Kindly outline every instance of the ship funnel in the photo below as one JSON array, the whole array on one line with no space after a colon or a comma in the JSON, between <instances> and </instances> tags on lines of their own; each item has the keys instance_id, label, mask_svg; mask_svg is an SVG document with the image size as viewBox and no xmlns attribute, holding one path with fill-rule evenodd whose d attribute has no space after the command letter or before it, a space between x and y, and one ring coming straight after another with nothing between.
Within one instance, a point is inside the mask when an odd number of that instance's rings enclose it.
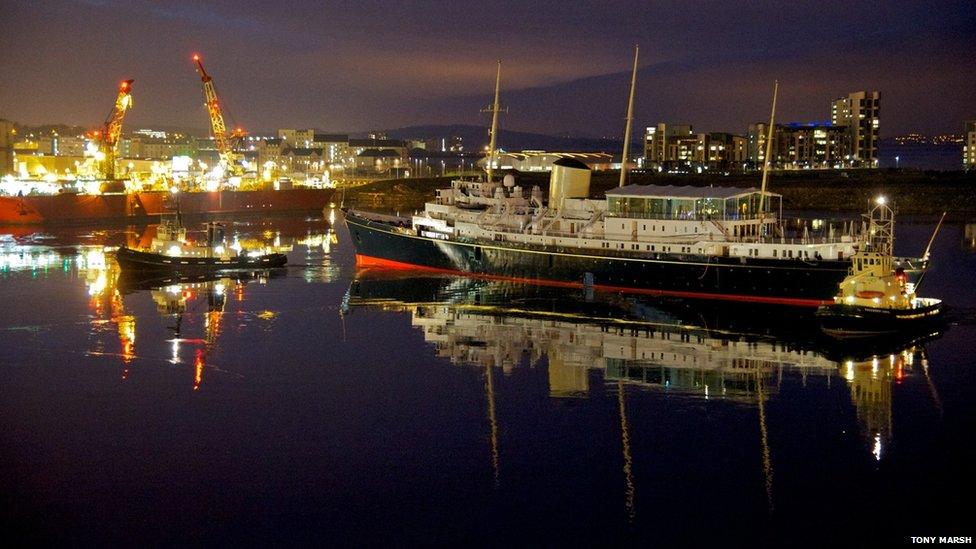
<instances>
[{"instance_id":1,"label":"ship funnel","mask_svg":"<svg viewBox=\"0 0 976 549\"><path fill-rule=\"evenodd\" d=\"M585 198L589 196L591 173L590 168L585 164L572 158L562 158L553 162L549 191L549 208L561 208L565 198Z\"/></svg>"}]
</instances>

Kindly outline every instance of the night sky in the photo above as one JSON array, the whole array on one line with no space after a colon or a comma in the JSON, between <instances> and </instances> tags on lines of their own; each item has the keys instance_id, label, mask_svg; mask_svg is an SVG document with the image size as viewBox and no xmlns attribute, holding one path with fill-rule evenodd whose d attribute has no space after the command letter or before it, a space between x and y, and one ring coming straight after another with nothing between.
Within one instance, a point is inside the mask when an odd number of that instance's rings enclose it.
<instances>
[{"instance_id":1,"label":"night sky","mask_svg":"<svg viewBox=\"0 0 976 549\"><path fill-rule=\"evenodd\" d=\"M37 2L0 0L0 117L26 123L68 123L94 127L106 117L119 79L134 78L134 106L125 125L207 128L199 81L189 57L199 51L233 121L253 132L284 127L307 127L350 132L424 124L487 123L480 110L492 91L495 59L503 60L503 101L511 110L501 121L508 130L593 136L621 135L633 44L641 45L641 68L636 101L637 127L660 121L693 123L698 131L744 131L747 124L767 118L773 79L781 79L779 120L807 122L829 118L829 100L855 90L876 89L882 93L882 134L961 132L964 120L976 118L976 5L971 0L919 2L880 1L748 2L594 2L536 1L368 2L243 1L200 3L95 0Z\"/></svg>"}]
</instances>

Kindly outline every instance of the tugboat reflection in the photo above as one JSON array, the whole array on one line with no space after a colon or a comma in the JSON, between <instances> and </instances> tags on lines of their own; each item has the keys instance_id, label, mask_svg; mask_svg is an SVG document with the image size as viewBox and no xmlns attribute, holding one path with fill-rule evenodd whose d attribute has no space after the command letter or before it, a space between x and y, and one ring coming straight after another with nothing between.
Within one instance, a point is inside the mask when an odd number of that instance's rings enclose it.
<instances>
[{"instance_id":1,"label":"tugboat reflection","mask_svg":"<svg viewBox=\"0 0 976 549\"><path fill-rule=\"evenodd\" d=\"M812 376L824 378L826 387L838 380L847 384L866 449L879 461L892 437L892 385L913 374L919 362L927 378L928 367L923 342L939 335L908 341L891 341L874 348L839 347L837 342L820 336L811 314L802 316L793 309L703 309L701 304L673 301L639 301L614 295L585 296L549 288L467 278L408 275L384 270L359 270L340 308L344 315L365 307L410 313L412 326L420 330L439 356L455 364L479 368L484 372L491 461L497 483L499 458L494 375L547 363L549 396L553 398L585 398L593 391L592 380L601 377L606 388L617 393L628 519L633 521L635 493L627 414L626 387L696 399L721 399L756 408L769 510L773 510L773 454L767 430L767 401L777 395L786 376L798 376L804 387Z\"/></svg>"},{"instance_id":2,"label":"tugboat reflection","mask_svg":"<svg viewBox=\"0 0 976 549\"><path fill-rule=\"evenodd\" d=\"M123 294L148 290L159 314L164 320L167 329L171 332L172 355L169 361L173 364L180 364L183 346L192 347L194 372L193 387L195 391L200 389L208 357L217 346L226 305L229 298L239 302L245 299L245 285L250 282L266 283L277 272L273 271L257 271L253 272L234 272L233 277L214 274L193 277L141 278L124 273L119 274L118 282ZM187 315L202 316L202 337L185 334L184 320Z\"/></svg>"},{"instance_id":3,"label":"tugboat reflection","mask_svg":"<svg viewBox=\"0 0 976 549\"><path fill-rule=\"evenodd\" d=\"M228 298L242 302L245 297L245 284L255 281L264 284L273 273L268 271L236 272L232 276L208 275L189 277L149 277L121 272L117 264L99 248L82 251L77 260L79 274L84 276L90 298L89 305L92 315L93 330L97 333L107 326L114 326L118 334L120 354L123 363L122 380L128 377L130 363L137 357L135 345L136 317L126 311L125 297L136 292L148 291L159 314L171 336L168 341L171 345L171 355L168 362L175 365L183 362L181 357L186 346L193 350L193 390L200 389L209 354L216 348ZM190 326L191 333L186 333L185 318L189 315L202 317L202 334L195 333L195 324ZM99 342L92 353L105 354Z\"/></svg>"}]
</instances>

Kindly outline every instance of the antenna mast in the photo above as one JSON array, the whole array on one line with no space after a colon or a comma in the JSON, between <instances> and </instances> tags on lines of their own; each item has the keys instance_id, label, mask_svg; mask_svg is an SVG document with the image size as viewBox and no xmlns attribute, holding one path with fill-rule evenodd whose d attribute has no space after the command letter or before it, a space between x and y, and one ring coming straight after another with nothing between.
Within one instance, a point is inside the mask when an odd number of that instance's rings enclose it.
<instances>
[{"instance_id":1,"label":"antenna mast","mask_svg":"<svg viewBox=\"0 0 976 549\"><path fill-rule=\"evenodd\" d=\"M629 153L629 148L633 115L633 109L636 81L639 50L639 46L635 44L635 51L629 97L624 139L621 163L619 186L624 186L626 177L627 158Z\"/></svg>"}]
</instances>

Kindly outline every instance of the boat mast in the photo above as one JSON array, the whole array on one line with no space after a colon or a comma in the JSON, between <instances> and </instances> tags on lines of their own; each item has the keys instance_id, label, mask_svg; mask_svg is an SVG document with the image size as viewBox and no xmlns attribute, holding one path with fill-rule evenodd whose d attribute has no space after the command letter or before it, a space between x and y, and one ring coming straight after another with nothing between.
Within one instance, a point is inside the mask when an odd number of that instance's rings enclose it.
<instances>
[{"instance_id":1,"label":"boat mast","mask_svg":"<svg viewBox=\"0 0 976 549\"><path fill-rule=\"evenodd\" d=\"M619 186L623 188L626 178L626 170L629 148L633 115L633 109L639 50L639 46L635 44L635 51L629 97L624 139L622 153Z\"/></svg>"},{"instance_id":2,"label":"boat mast","mask_svg":"<svg viewBox=\"0 0 976 549\"><path fill-rule=\"evenodd\" d=\"M774 131L776 104L778 89L778 79L774 84L774 89L771 114L767 133L765 154L764 159L764 166L762 176L761 192L759 202L759 222L761 226L765 217L764 214L764 203L769 171L771 163L772 145Z\"/></svg>"},{"instance_id":3,"label":"boat mast","mask_svg":"<svg viewBox=\"0 0 976 549\"><path fill-rule=\"evenodd\" d=\"M492 114L492 119L490 131L490 141L488 155L487 180L489 183L492 181L495 156L496 138L499 108L500 78L500 67L501 63L499 59L497 63L495 88L493 105L487 108Z\"/></svg>"}]
</instances>

